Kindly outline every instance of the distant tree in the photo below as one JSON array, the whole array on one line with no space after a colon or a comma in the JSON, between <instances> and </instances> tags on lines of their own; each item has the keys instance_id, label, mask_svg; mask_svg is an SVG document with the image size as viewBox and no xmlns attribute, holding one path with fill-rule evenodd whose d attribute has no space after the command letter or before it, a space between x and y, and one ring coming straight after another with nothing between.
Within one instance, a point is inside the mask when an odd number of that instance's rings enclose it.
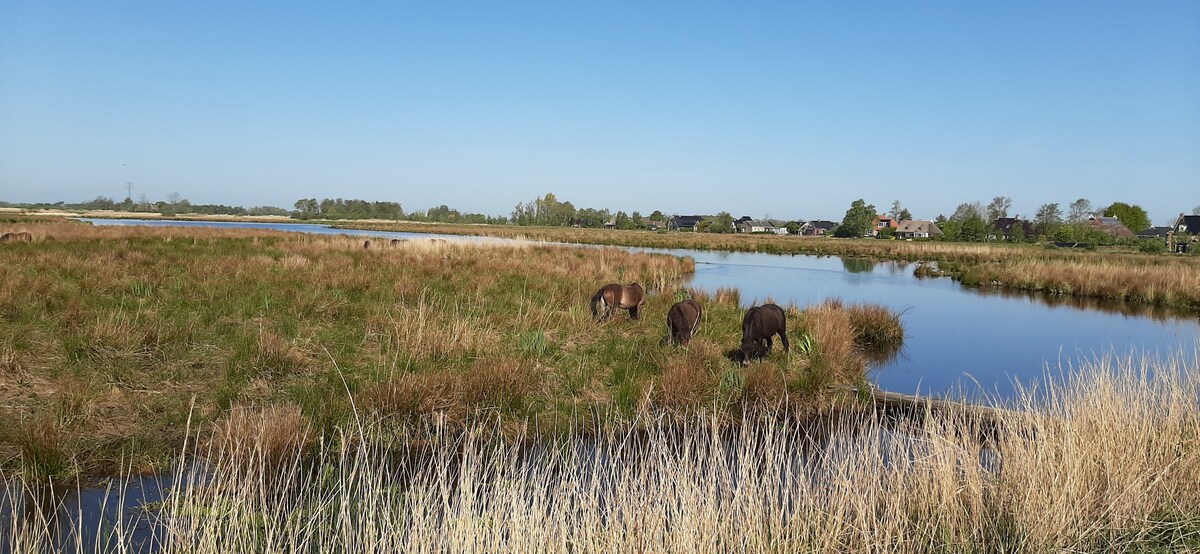
<instances>
[{"instance_id":1,"label":"distant tree","mask_svg":"<svg viewBox=\"0 0 1200 554\"><path fill-rule=\"evenodd\" d=\"M893 239L895 236L896 228L885 226L879 230L877 238L882 239Z\"/></svg>"},{"instance_id":2,"label":"distant tree","mask_svg":"<svg viewBox=\"0 0 1200 554\"><path fill-rule=\"evenodd\" d=\"M978 202L972 203L963 203L958 206L955 211L949 219L962 223L969 219L976 218L982 219L985 215L982 204Z\"/></svg>"},{"instance_id":3,"label":"distant tree","mask_svg":"<svg viewBox=\"0 0 1200 554\"><path fill-rule=\"evenodd\" d=\"M715 233L730 233L734 232L733 223L734 223L734 219L730 213L725 211L722 211L708 222L705 231Z\"/></svg>"},{"instance_id":4,"label":"distant tree","mask_svg":"<svg viewBox=\"0 0 1200 554\"><path fill-rule=\"evenodd\" d=\"M897 220L902 221L912 221L913 217L909 210L905 208L900 211L900 213L895 216Z\"/></svg>"},{"instance_id":5,"label":"distant tree","mask_svg":"<svg viewBox=\"0 0 1200 554\"><path fill-rule=\"evenodd\" d=\"M1062 222L1062 212L1057 203L1048 203L1042 205L1038 210L1035 217L1035 221L1037 226L1037 232L1042 235L1050 235Z\"/></svg>"},{"instance_id":6,"label":"distant tree","mask_svg":"<svg viewBox=\"0 0 1200 554\"><path fill-rule=\"evenodd\" d=\"M631 220L628 214L623 211L618 211L615 217L615 224L616 228L621 229L632 229L633 227Z\"/></svg>"},{"instance_id":7,"label":"distant tree","mask_svg":"<svg viewBox=\"0 0 1200 554\"><path fill-rule=\"evenodd\" d=\"M646 228L645 220L639 211L634 211L630 216L631 228L640 229Z\"/></svg>"},{"instance_id":8,"label":"distant tree","mask_svg":"<svg viewBox=\"0 0 1200 554\"><path fill-rule=\"evenodd\" d=\"M894 200L891 208L887 214L894 219L901 219L901 213L906 211L902 206L900 200Z\"/></svg>"},{"instance_id":9,"label":"distant tree","mask_svg":"<svg viewBox=\"0 0 1200 554\"><path fill-rule=\"evenodd\" d=\"M1194 215L1200 215L1200 205L1196 205L1192 210L1191 214Z\"/></svg>"},{"instance_id":10,"label":"distant tree","mask_svg":"<svg viewBox=\"0 0 1200 554\"><path fill-rule=\"evenodd\" d=\"M1051 233L1054 240L1060 242L1077 242L1079 239L1077 235L1075 226L1071 225L1059 225Z\"/></svg>"},{"instance_id":11,"label":"distant tree","mask_svg":"<svg viewBox=\"0 0 1200 554\"><path fill-rule=\"evenodd\" d=\"M956 241L960 239L960 235L962 224L956 220L946 219L937 225L943 232L939 240L948 241Z\"/></svg>"},{"instance_id":12,"label":"distant tree","mask_svg":"<svg viewBox=\"0 0 1200 554\"><path fill-rule=\"evenodd\" d=\"M664 222L666 218L662 211L656 210L649 216L650 221L655 221Z\"/></svg>"},{"instance_id":13,"label":"distant tree","mask_svg":"<svg viewBox=\"0 0 1200 554\"><path fill-rule=\"evenodd\" d=\"M1010 241L1016 243L1026 242L1023 222L1019 221L1013 222L1010 232Z\"/></svg>"},{"instance_id":14,"label":"distant tree","mask_svg":"<svg viewBox=\"0 0 1200 554\"><path fill-rule=\"evenodd\" d=\"M959 240L975 242L980 242L984 241L988 238L990 227L981 216L973 216L961 222L961 229L959 235Z\"/></svg>"},{"instance_id":15,"label":"distant tree","mask_svg":"<svg viewBox=\"0 0 1200 554\"><path fill-rule=\"evenodd\" d=\"M1136 232L1144 230L1151 226L1150 218L1144 209L1137 205L1131 205L1121 202L1115 202L1103 210L1104 216L1115 217L1126 227L1132 231Z\"/></svg>"},{"instance_id":16,"label":"distant tree","mask_svg":"<svg viewBox=\"0 0 1200 554\"><path fill-rule=\"evenodd\" d=\"M790 221L785 226L789 235L796 235L800 234L801 226L800 222L794 221Z\"/></svg>"},{"instance_id":17,"label":"distant tree","mask_svg":"<svg viewBox=\"0 0 1200 554\"><path fill-rule=\"evenodd\" d=\"M183 198L178 192L173 192L167 195L167 201L171 206L172 209L177 209L179 204Z\"/></svg>"},{"instance_id":18,"label":"distant tree","mask_svg":"<svg viewBox=\"0 0 1200 554\"><path fill-rule=\"evenodd\" d=\"M852 202L851 206L847 211L841 223L835 231L835 236L844 238L861 237L865 235L871 230L872 224L877 214L874 205L868 204L861 198Z\"/></svg>"},{"instance_id":19,"label":"distant tree","mask_svg":"<svg viewBox=\"0 0 1200 554\"><path fill-rule=\"evenodd\" d=\"M1084 221L1092 214L1093 210L1091 202L1088 199L1080 198L1070 204L1067 219L1067 223L1079 223Z\"/></svg>"},{"instance_id":20,"label":"distant tree","mask_svg":"<svg viewBox=\"0 0 1200 554\"><path fill-rule=\"evenodd\" d=\"M948 220L943 214L939 214L935 219L935 224L936 222L939 226L939 227L943 224Z\"/></svg>"},{"instance_id":21,"label":"distant tree","mask_svg":"<svg viewBox=\"0 0 1200 554\"><path fill-rule=\"evenodd\" d=\"M1012 199L1004 196L996 196L987 207L986 218L987 223L993 222L1000 218L1008 217L1008 211L1011 207L1012 203Z\"/></svg>"}]
</instances>

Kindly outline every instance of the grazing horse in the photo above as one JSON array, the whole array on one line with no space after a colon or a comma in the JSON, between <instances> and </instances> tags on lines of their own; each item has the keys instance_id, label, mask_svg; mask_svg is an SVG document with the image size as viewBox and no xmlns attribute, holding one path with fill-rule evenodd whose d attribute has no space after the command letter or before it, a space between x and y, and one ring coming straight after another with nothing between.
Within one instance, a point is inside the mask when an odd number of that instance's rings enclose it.
<instances>
[{"instance_id":1,"label":"grazing horse","mask_svg":"<svg viewBox=\"0 0 1200 554\"><path fill-rule=\"evenodd\" d=\"M593 317L597 321L607 320L616 309L626 309L631 319L638 319L639 309L644 302L646 297L644 289L637 283L633 283L627 286L614 283L605 285L592 297L590 305Z\"/></svg>"},{"instance_id":2,"label":"grazing horse","mask_svg":"<svg viewBox=\"0 0 1200 554\"><path fill-rule=\"evenodd\" d=\"M363 243L363 249L365 250L369 249L371 245L371 241L366 239Z\"/></svg>"},{"instance_id":3,"label":"grazing horse","mask_svg":"<svg viewBox=\"0 0 1200 554\"><path fill-rule=\"evenodd\" d=\"M0 235L0 242L8 242L12 241L21 242L32 242L32 235L27 232L11 232Z\"/></svg>"},{"instance_id":4,"label":"grazing horse","mask_svg":"<svg viewBox=\"0 0 1200 554\"><path fill-rule=\"evenodd\" d=\"M391 238L390 243L391 246L395 246L400 245L407 241L404 240L406 239L392 239Z\"/></svg>"},{"instance_id":5,"label":"grazing horse","mask_svg":"<svg viewBox=\"0 0 1200 554\"><path fill-rule=\"evenodd\" d=\"M669 310L667 316L667 322L669 333L669 340L674 343L687 346L699 326L702 315L702 306L694 300L689 299L675 303Z\"/></svg>"},{"instance_id":6,"label":"grazing horse","mask_svg":"<svg viewBox=\"0 0 1200 554\"><path fill-rule=\"evenodd\" d=\"M790 349L786 331L786 314L782 308L774 304L766 304L761 306L750 308L746 313L743 320L743 334L741 342L741 351L746 361L768 355L773 344L772 336L778 334L786 352Z\"/></svg>"}]
</instances>

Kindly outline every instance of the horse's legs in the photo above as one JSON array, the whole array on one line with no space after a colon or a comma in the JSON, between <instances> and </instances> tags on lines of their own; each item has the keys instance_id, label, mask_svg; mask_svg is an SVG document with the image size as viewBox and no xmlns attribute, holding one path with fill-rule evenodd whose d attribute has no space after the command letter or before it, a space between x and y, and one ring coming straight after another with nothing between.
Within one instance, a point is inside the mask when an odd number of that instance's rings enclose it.
<instances>
[{"instance_id":1,"label":"horse's legs","mask_svg":"<svg viewBox=\"0 0 1200 554\"><path fill-rule=\"evenodd\" d=\"M771 350L773 346L773 340L772 336L768 336L765 340L766 345L765 347L765 351L764 355L769 355Z\"/></svg>"},{"instance_id":2,"label":"horse's legs","mask_svg":"<svg viewBox=\"0 0 1200 554\"><path fill-rule=\"evenodd\" d=\"M788 339L785 331L781 330L778 334L779 334L784 351L786 352L790 351L790 347Z\"/></svg>"},{"instance_id":3,"label":"horse's legs","mask_svg":"<svg viewBox=\"0 0 1200 554\"><path fill-rule=\"evenodd\" d=\"M636 305L628 309L631 320L637 320L639 316L639 306Z\"/></svg>"}]
</instances>

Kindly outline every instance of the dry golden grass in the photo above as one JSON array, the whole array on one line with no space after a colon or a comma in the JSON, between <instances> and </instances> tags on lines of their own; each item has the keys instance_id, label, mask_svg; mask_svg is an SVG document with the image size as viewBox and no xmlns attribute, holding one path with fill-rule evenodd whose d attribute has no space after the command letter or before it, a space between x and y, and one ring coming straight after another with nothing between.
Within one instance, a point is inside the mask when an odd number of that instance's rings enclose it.
<instances>
[{"instance_id":1,"label":"dry golden grass","mask_svg":"<svg viewBox=\"0 0 1200 554\"><path fill-rule=\"evenodd\" d=\"M218 471L244 474L269 474L279 471L299 459L316 439L311 425L298 406L290 405L271 405L263 407L234 406L224 418L216 422L204 452L207 459Z\"/></svg>"}]
</instances>

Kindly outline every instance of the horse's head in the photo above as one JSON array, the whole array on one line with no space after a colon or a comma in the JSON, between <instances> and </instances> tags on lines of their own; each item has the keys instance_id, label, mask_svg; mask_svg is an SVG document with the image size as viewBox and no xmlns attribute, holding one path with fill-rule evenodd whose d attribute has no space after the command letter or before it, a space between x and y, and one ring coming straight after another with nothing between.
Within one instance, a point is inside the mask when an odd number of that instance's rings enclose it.
<instances>
[{"instance_id":1,"label":"horse's head","mask_svg":"<svg viewBox=\"0 0 1200 554\"><path fill-rule=\"evenodd\" d=\"M752 359L762 357L763 353L763 345L760 340L744 337L741 342L740 349L743 355L743 361L748 362Z\"/></svg>"}]
</instances>

